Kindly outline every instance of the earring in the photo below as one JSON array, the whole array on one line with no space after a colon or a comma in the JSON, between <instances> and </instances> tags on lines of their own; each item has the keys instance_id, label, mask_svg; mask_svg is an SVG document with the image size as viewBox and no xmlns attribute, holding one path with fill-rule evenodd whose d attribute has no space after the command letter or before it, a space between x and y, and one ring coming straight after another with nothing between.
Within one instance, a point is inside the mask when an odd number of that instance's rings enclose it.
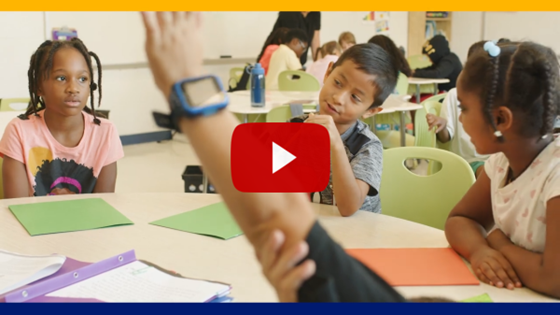
<instances>
[{"instance_id":1,"label":"earring","mask_svg":"<svg viewBox=\"0 0 560 315\"><path fill-rule=\"evenodd\" d=\"M502 131L496 130L494 133L495 136L499 138L503 136L501 132Z\"/></svg>"}]
</instances>

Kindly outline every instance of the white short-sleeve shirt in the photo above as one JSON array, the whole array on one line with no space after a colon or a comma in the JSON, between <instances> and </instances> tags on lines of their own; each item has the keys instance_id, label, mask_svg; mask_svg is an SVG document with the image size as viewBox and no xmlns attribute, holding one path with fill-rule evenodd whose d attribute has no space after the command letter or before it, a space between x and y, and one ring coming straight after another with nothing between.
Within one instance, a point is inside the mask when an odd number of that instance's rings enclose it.
<instances>
[{"instance_id":1,"label":"white short-sleeve shirt","mask_svg":"<svg viewBox=\"0 0 560 315\"><path fill-rule=\"evenodd\" d=\"M503 153L492 155L485 164L485 170L491 182L491 192L493 215L495 223L495 228L501 229L510 239L513 243L528 250L540 253L544 252L546 232L546 205L549 200L560 195L560 139L556 139L543 150L526 170L514 181L504 187L509 167L509 162Z\"/></svg>"}]
</instances>

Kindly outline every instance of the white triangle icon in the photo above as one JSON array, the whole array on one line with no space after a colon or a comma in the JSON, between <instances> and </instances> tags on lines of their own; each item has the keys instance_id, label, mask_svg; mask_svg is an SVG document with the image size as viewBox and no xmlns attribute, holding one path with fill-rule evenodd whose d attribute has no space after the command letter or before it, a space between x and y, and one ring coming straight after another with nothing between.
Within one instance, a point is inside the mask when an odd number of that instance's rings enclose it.
<instances>
[{"instance_id":1,"label":"white triangle icon","mask_svg":"<svg viewBox=\"0 0 560 315\"><path fill-rule=\"evenodd\" d=\"M273 168L272 172L273 174L277 172L277 171L281 169L295 159L296 157L286 150L278 145L276 143L272 142L272 149L273 153L272 160Z\"/></svg>"}]
</instances>

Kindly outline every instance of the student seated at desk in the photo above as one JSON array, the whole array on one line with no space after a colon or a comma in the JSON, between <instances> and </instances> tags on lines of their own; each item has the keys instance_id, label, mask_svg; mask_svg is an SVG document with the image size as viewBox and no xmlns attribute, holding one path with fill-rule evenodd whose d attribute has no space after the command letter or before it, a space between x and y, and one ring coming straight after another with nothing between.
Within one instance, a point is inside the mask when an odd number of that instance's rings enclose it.
<instances>
[{"instance_id":1,"label":"student seated at desk","mask_svg":"<svg viewBox=\"0 0 560 315\"><path fill-rule=\"evenodd\" d=\"M276 51L272 54L269 65L269 69L266 78L266 88L272 90L278 90L278 78L280 73L287 70L300 70L303 68L299 59L302 54L306 51L308 44L307 35L302 30L296 29L291 29L286 35L285 40L285 44L281 44Z\"/></svg>"},{"instance_id":2,"label":"student seated at desk","mask_svg":"<svg viewBox=\"0 0 560 315\"><path fill-rule=\"evenodd\" d=\"M234 129L238 123L234 115L225 109L206 116L178 116L178 127L188 137L206 172L226 203L228 208L254 248L263 267L267 264L264 260L271 242L276 230L280 230L283 238L279 255L289 258L283 262L294 268L300 260L291 258L295 256L308 257L297 269L295 283L303 283L299 289L295 286L283 287L272 281L281 302L406 302L402 296L371 270L345 252L326 232L317 221L315 213L305 193L243 193L235 189L231 176L231 140ZM183 80L199 78L203 75L201 13L182 12L144 12L143 19L147 34L146 51L156 84L166 99L170 100L173 85ZM351 57L333 69L328 81L333 85L344 74L345 79L338 93L327 93L329 103L334 95L349 97L362 96L372 102L373 106L379 106L391 92L396 80L396 68L391 71L382 49L372 44L366 44L356 49L369 51L364 56L370 57L370 53L380 54L378 63L384 68L377 73L388 71L395 74L393 80L375 77L366 70L355 69L356 62L372 66L368 62L352 61ZM365 90L373 94L351 93L355 89ZM287 289L291 294L284 294ZM360 108L358 104L350 104Z\"/></svg>"},{"instance_id":3,"label":"student seated at desk","mask_svg":"<svg viewBox=\"0 0 560 315\"><path fill-rule=\"evenodd\" d=\"M360 118L369 118L381 111L380 106L395 87L398 74L398 70L393 60L380 46L372 44L362 44L353 46L344 52L336 62L329 65L319 97L319 115L296 117L292 121L303 120L307 123L321 124L328 129L331 140L331 177L328 185L322 192L316 193L321 204L336 204L342 216L349 216L360 210L381 213L381 206L379 192L382 170L383 147L379 139Z\"/></svg>"},{"instance_id":4,"label":"student seated at desk","mask_svg":"<svg viewBox=\"0 0 560 315\"><path fill-rule=\"evenodd\" d=\"M422 49L422 53L428 56L432 62L432 65L428 67L414 70L412 76L422 78L432 78L449 79L450 83L440 84L438 86L439 91L448 91L456 86L456 81L462 69L462 64L457 55L450 51L449 44L446 38L442 35L436 35L424 44Z\"/></svg>"},{"instance_id":5,"label":"student seated at desk","mask_svg":"<svg viewBox=\"0 0 560 315\"><path fill-rule=\"evenodd\" d=\"M356 45L356 41L355 37L352 33L347 31L340 34L338 42L341 47L343 52L355 45Z\"/></svg>"},{"instance_id":6,"label":"student seated at desk","mask_svg":"<svg viewBox=\"0 0 560 315\"><path fill-rule=\"evenodd\" d=\"M550 48L531 42L496 43L488 42L470 55L458 80L457 95L461 105L461 121L478 153L492 155L486 162L477 180L464 197L452 210L446 223L445 232L450 245L471 263L472 269L480 280L491 285L512 290L523 285L531 289L560 299L560 139L555 138L552 133L555 119L560 109L560 68L555 52Z\"/></svg>"},{"instance_id":7,"label":"student seated at desk","mask_svg":"<svg viewBox=\"0 0 560 315\"><path fill-rule=\"evenodd\" d=\"M114 192L117 174L116 161L124 156L121 142L116 128L110 121L97 117L94 111L94 91L99 89L99 99L101 99L101 65L96 54L89 51L80 39L75 38L68 41L45 41L32 56L29 71L29 90L31 99L27 112L14 119L8 124L0 142L0 154L3 159L3 185L5 198L68 194ZM93 77L92 56L97 64L97 84ZM90 98L91 109L86 106Z\"/></svg>"},{"instance_id":8,"label":"student seated at desk","mask_svg":"<svg viewBox=\"0 0 560 315\"><path fill-rule=\"evenodd\" d=\"M322 57L316 61L311 64L306 70L306 72L315 76L322 86L324 78L330 64L336 62L341 54L342 50L339 44L335 41L331 41L323 45L319 51Z\"/></svg>"},{"instance_id":9,"label":"student seated at desk","mask_svg":"<svg viewBox=\"0 0 560 315\"><path fill-rule=\"evenodd\" d=\"M284 27L281 27L272 32L269 37L266 41L262 49L262 50L257 59L257 62L261 64L265 71L265 76L268 72L268 68L272 55L280 46L285 41L285 37L289 29Z\"/></svg>"}]
</instances>

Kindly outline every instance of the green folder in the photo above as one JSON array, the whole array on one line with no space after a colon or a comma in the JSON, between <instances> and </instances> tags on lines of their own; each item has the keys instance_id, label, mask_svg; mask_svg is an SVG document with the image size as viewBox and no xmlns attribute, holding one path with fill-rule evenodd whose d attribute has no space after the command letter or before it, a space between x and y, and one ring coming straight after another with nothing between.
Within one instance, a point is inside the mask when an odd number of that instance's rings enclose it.
<instances>
[{"instance_id":1,"label":"green folder","mask_svg":"<svg viewBox=\"0 0 560 315\"><path fill-rule=\"evenodd\" d=\"M91 198L89 199L83 199L25 204L8 206L11 211L31 236L78 231L96 229L115 226L126 225L133 225L131 221L101 198Z\"/></svg>"},{"instance_id":2,"label":"green folder","mask_svg":"<svg viewBox=\"0 0 560 315\"><path fill-rule=\"evenodd\" d=\"M493 301L487 293L481 295L466 299L460 302L478 303L492 303Z\"/></svg>"},{"instance_id":3,"label":"green folder","mask_svg":"<svg viewBox=\"0 0 560 315\"><path fill-rule=\"evenodd\" d=\"M169 228L186 232L220 238L226 240L243 234L243 233L231 215L224 203L222 202L176 215L152 222L150 224Z\"/></svg>"}]
</instances>

